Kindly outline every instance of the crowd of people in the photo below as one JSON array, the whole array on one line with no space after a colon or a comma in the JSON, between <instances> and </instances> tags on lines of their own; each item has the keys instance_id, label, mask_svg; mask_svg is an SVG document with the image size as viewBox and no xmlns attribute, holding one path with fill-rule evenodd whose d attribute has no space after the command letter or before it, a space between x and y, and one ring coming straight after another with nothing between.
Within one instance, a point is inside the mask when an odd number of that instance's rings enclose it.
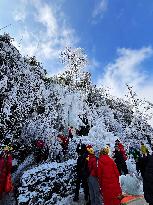
<instances>
[{"instance_id":1,"label":"crowd of people","mask_svg":"<svg viewBox=\"0 0 153 205\"><path fill-rule=\"evenodd\" d=\"M98 205L102 204L107 205L121 205L121 200L125 197L122 193L121 187L119 182L119 178L122 174L126 175L129 173L126 162L127 158L132 156L136 162L137 171L141 174L143 181L144 196L149 205L153 205L153 155L150 155L148 149L142 141L141 147L130 147L127 154L122 144L118 138L115 142L114 150L111 157L109 156L110 148L108 145L101 149L99 153L98 159L95 155L94 150L92 146L79 143L76 150L78 154L76 169L77 176L76 179L76 186L75 190L74 201L79 201L79 194L80 186L82 185L84 192L84 196L87 205Z\"/></svg>"},{"instance_id":2,"label":"crowd of people","mask_svg":"<svg viewBox=\"0 0 153 205\"><path fill-rule=\"evenodd\" d=\"M74 201L79 201L79 195L80 187L83 187L84 191L84 197L87 205L117 205L121 204L121 201L124 196L119 182L119 178L122 174L126 175L129 173L126 162L127 159L132 156L135 161L137 173L142 175L143 182L144 196L149 205L153 205L153 155L149 153L147 146L141 141L141 146L135 145L129 146L128 152L124 149L123 145L118 138L115 142L114 150L111 150L109 143L99 151L99 156L97 157L93 148L91 145L82 144L81 139L76 149L78 156L76 167L76 184L75 188ZM1 144L0 155L0 200L4 194L13 191L13 186L11 178L12 164L12 153L15 148L10 143ZM33 152L35 159L36 165L48 159L49 152L49 148L42 138L38 138L32 142ZM74 133L73 127L71 127L66 130L61 126L57 138L62 148L62 155L67 156L69 142L73 139ZM57 162L61 162L60 160L58 161L58 155L57 157Z\"/></svg>"}]
</instances>

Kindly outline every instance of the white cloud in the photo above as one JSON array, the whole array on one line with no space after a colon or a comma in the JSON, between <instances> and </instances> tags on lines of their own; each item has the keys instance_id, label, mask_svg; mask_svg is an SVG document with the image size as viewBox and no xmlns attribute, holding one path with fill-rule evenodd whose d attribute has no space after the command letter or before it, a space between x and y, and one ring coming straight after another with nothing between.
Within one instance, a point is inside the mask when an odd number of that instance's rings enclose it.
<instances>
[{"instance_id":1,"label":"white cloud","mask_svg":"<svg viewBox=\"0 0 153 205\"><path fill-rule=\"evenodd\" d=\"M89 59L89 64L86 69L87 69L87 71L91 72L95 72L95 71L99 66L100 68L100 62L95 58L91 58L93 59Z\"/></svg>"},{"instance_id":2,"label":"white cloud","mask_svg":"<svg viewBox=\"0 0 153 205\"><path fill-rule=\"evenodd\" d=\"M143 65L147 58L149 58L153 57L153 49L150 47L145 47L138 50L127 49L123 48L117 50L118 54L118 56L116 60L112 63L108 64L105 68L104 76L98 81L98 85L110 88L110 93L115 96L125 98L125 95L127 95L127 89L126 85L127 83L131 86L133 86L133 90L135 91L138 96L138 98L145 99L153 103L153 97L152 93L153 89L153 76L150 76L150 74L146 72L146 68ZM153 118L150 122L151 125L153 125Z\"/></svg>"},{"instance_id":3,"label":"white cloud","mask_svg":"<svg viewBox=\"0 0 153 205\"><path fill-rule=\"evenodd\" d=\"M119 56L118 57L115 61L114 63L111 63L106 66L104 76L99 80L98 84L102 84L107 87L111 88L112 95L113 94L119 96L123 96L123 94L126 88L125 84L127 83L133 86L134 86L134 88L139 90L140 86L146 82L147 77L148 77L141 65L145 59L150 57L153 53L153 52L152 48L148 47L147 48L143 48L139 50L134 50L122 48L117 50Z\"/></svg>"},{"instance_id":4,"label":"white cloud","mask_svg":"<svg viewBox=\"0 0 153 205\"><path fill-rule=\"evenodd\" d=\"M26 12L25 14L24 10L16 10L14 13L14 17L15 21L24 21L26 17Z\"/></svg>"},{"instance_id":5,"label":"white cloud","mask_svg":"<svg viewBox=\"0 0 153 205\"><path fill-rule=\"evenodd\" d=\"M62 10L62 2L60 6L58 1L58 4L55 0L54 5L52 2L48 2L43 0L32 0L30 1L22 0L21 4L25 9L25 14L27 18L31 17L31 21L26 22L23 17L23 27L18 30L17 36L22 39L19 49L23 55L27 55L27 54L31 56L35 55L38 59L38 60L43 62L50 61L55 66L58 58L59 51L63 49L67 46L73 46L79 41L75 34L75 30L68 25L66 20L66 16L64 14ZM52 64L49 68L45 68L51 73L55 73L60 69L53 68ZM15 12L14 17L15 19Z\"/></svg>"},{"instance_id":6,"label":"white cloud","mask_svg":"<svg viewBox=\"0 0 153 205\"><path fill-rule=\"evenodd\" d=\"M43 25L44 25L44 26L47 30L48 37L49 36L57 35L58 29L58 24L55 16L53 12L53 8L48 5L48 4L45 3L43 4L44 3L40 4L40 7L37 7L37 3L36 5L35 3L37 11L36 17L36 21L37 21Z\"/></svg>"},{"instance_id":7,"label":"white cloud","mask_svg":"<svg viewBox=\"0 0 153 205\"><path fill-rule=\"evenodd\" d=\"M96 4L92 14L93 19L94 18L98 17L103 18L104 13L107 11L108 4L108 0L99 0L101 1L97 4Z\"/></svg>"},{"instance_id":8,"label":"white cloud","mask_svg":"<svg viewBox=\"0 0 153 205\"><path fill-rule=\"evenodd\" d=\"M19 21L20 21L24 22L27 16L26 7L28 3L28 1L26 0L20 0L20 3L16 5L16 9L14 10L13 11L13 19L18 22Z\"/></svg>"}]
</instances>

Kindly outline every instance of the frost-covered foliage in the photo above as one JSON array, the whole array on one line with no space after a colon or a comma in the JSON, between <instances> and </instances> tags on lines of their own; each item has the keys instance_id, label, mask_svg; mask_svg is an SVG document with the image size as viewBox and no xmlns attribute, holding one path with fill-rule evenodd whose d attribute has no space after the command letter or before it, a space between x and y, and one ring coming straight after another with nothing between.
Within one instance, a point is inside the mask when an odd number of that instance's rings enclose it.
<instances>
[{"instance_id":1,"label":"frost-covered foliage","mask_svg":"<svg viewBox=\"0 0 153 205\"><path fill-rule=\"evenodd\" d=\"M34 162L34 156L32 155L31 155L27 156L27 157L22 164L20 164L15 172L14 174L13 172L12 179L13 183L16 184L22 175L26 168L30 168L28 167L31 166Z\"/></svg>"},{"instance_id":2,"label":"frost-covered foliage","mask_svg":"<svg viewBox=\"0 0 153 205\"><path fill-rule=\"evenodd\" d=\"M0 130L1 138L10 137L21 137L25 139L40 137L52 142L51 138L56 136L58 128L59 128L61 123L66 127L73 126L78 129L82 126L87 126L92 127L95 133L95 128L100 123L106 132L110 132L114 135L123 139L131 138L142 139L144 136L149 134L151 129L146 122L146 120L141 119L141 125L139 125L140 120L136 116L136 112L133 108L133 104L129 101L124 101L121 99L116 99L109 95L107 91L101 88L96 88L91 82L91 75L87 72L84 69L88 63L87 57L81 48L74 49L70 48L66 48L65 51L61 52L61 60L65 67L65 72L56 76L48 78L46 72L38 61L33 57L22 57L17 49L11 43L12 40L8 34L0 35L0 68L1 72L0 79L0 117ZM100 132L95 134L101 135Z\"/></svg>"},{"instance_id":3,"label":"frost-covered foliage","mask_svg":"<svg viewBox=\"0 0 153 205\"><path fill-rule=\"evenodd\" d=\"M8 34L0 35L0 138L3 139L10 137L13 144L15 138L21 144L25 144L25 146L30 145L33 140L39 137L45 141L49 148L49 163L44 164L37 166L33 163L34 168L26 171L22 176L21 181L18 200L20 205L57 204L65 197L73 193L73 180L74 182L73 168L76 162L76 146L81 139L83 143L93 145L97 155L100 149L107 144L110 144L111 151L113 151L115 141L118 137L127 146L130 142L134 145L138 144L140 140L147 140L150 144L153 131L152 127L148 125L147 121L152 116L146 112L152 108L152 104L146 101L145 104L138 100L129 87L129 94L127 100L120 99L110 95L108 91L103 88L97 88L91 81L91 74L84 69L88 64L88 59L84 52L81 48L66 48L61 54L60 58L65 67L65 71L61 74L51 77L47 77L47 73L39 62L33 57L22 57L18 50L12 44L12 40ZM74 127L80 135L87 135L82 137L75 136L69 145L67 158L71 160L60 163L55 162L56 156L61 152L62 148L57 139L61 125L66 129L70 126ZM29 162L31 156L26 156L24 163L20 164L14 176L18 177ZM132 183L137 183L137 179L133 177L131 180L136 181ZM128 181L129 176L121 181ZM32 154L33 150L31 149L28 154ZM131 161L129 168L133 167ZM81 129L86 131L79 132ZM63 156L62 160L65 160Z\"/></svg>"},{"instance_id":4,"label":"frost-covered foliage","mask_svg":"<svg viewBox=\"0 0 153 205\"><path fill-rule=\"evenodd\" d=\"M56 162L43 164L27 171L22 175L21 182L21 186L19 189L18 205L25 205L29 204L34 205L42 204L45 205L54 204L59 205L62 198L66 197L70 195L74 192L74 178L75 180L73 168L75 161L73 160L69 160L64 163L58 163Z\"/></svg>"},{"instance_id":5,"label":"frost-covered foliage","mask_svg":"<svg viewBox=\"0 0 153 205\"><path fill-rule=\"evenodd\" d=\"M9 134L15 136L20 136L25 119L28 119L34 112L39 113L44 100L46 94L45 89L45 85L43 79L46 73L39 63L33 58L28 58L22 57L18 50L11 44L11 39L8 34L0 35L0 68L1 72L0 79L0 112L1 110L0 117L0 126L1 138L6 138Z\"/></svg>"},{"instance_id":6,"label":"frost-covered foliage","mask_svg":"<svg viewBox=\"0 0 153 205\"><path fill-rule=\"evenodd\" d=\"M142 177L139 175L138 174L136 170L136 165L134 160L130 158L126 162L128 168L129 174L125 176L126 175L121 175L120 178L120 182L122 189L123 192L130 195L142 195L143 193L143 186Z\"/></svg>"}]
</instances>

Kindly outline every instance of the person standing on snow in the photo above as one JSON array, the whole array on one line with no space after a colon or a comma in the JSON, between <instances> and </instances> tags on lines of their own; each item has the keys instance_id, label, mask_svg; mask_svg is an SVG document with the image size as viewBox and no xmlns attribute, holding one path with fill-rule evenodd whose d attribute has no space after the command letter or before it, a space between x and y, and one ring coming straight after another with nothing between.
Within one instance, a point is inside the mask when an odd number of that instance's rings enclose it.
<instances>
[{"instance_id":1,"label":"person standing on snow","mask_svg":"<svg viewBox=\"0 0 153 205\"><path fill-rule=\"evenodd\" d=\"M146 154L144 155L143 156L139 158L139 167L142 178L144 178L145 170L148 163L149 155Z\"/></svg>"},{"instance_id":2,"label":"person standing on snow","mask_svg":"<svg viewBox=\"0 0 153 205\"><path fill-rule=\"evenodd\" d=\"M10 149L9 151L8 146L6 146L0 156L0 199L2 199L4 193L7 193L12 191L13 189L11 177L12 161L12 157L10 153Z\"/></svg>"},{"instance_id":3,"label":"person standing on snow","mask_svg":"<svg viewBox=\"0 0 153 205\"><path fill-rule=\"evenodd\" d=\"M69 138L68 137L63 135L64 134L59 134L57 137L57 138L61 145L64 158L66 159L67 152L68 152Z\"/></svg>"},{"instance_id":4,"label":"person standing on snow","mask_svg":"<svg viewBox=\"0 0 153 205\"><path fill-rule=\"evenodd\" d=\"M148 148L143 144L145 143L141 142L141 149L140 147L142 155L145 156L148 154Z\"/></svg>"},{"instance_id":5,"label":"person standing on snow","mask_svg":"<svg viewBox=\"0 0 153 205\"><path fill-rule=\"evenodd\" d=\"M127 157L123 144L122 145L119 139L118 138L115 142L115 146L119 146L118 147L121 153L122 154L125 161L127 160Z\"/></svg>"},{"instance_id":6,"label":"person standing on snow","mask_svg":"<svg viewBox=\"0 0 153 205\"><path fill-rule=\"evenodd\" d=\"M148 158L148 162L147 162L143 177L143 185L144 197L148 204L149 202L149 205L153 205L153 152L152 155L151 154ZM153 148L152 149L153 151Z\"/></svg>"},{"instance_id":7,"label":"person standing on snow","mask_svg":"<svg viewBox=\"0 0 153 205\"><path fill-rule=\"evenodd\" d=\"M122 192L119 181L119 177L120 175L116 165L113 159L110 158L108 154L108 150L107 148L103 148L100 152L100 156L98 162L98 174L99 182L101 190L102 198L103 196L104 205L119 205L121 204L121 200L123 197Z\"/></svg>"},{"instance_id":8,"label":"person standing on snow","mask_svg":"<svg viewBox=\"0 0 153 205\"><path fill-rule=\"evenodd\" d=\"M126 163L120 150L118 146L116 144L115 148L114 155L113 157L116 164L119 172L120 174L121 176L123 171L124 175L128 174L128 171Z\"/></svg>"},{"instance_id":9,"label":"person standing on snow","mask_svg":"<svg viewBox=\"0 0 153 205\"><path fill-rule=\"evenodd\" d=\"M94 151L91 145L88 145L87 148L87 150L89 154L87 158L88 162L89 175L88 180L89 189L90 197L90 201L91 205L102 205L102 199L99 186L98 179L98 173L97 164L97 160L94 154Z\"/></svg>"},{"instance_id":10,"label":"person standing on snow","mask_svg":"<svg viewBox=\"0 0 153 205\"><path fill-rule=\"evenodd\" d=\"M76 170L77 174L76 178L76 182L75 195L73 201L79 201L79 195L80 185L82 184L84 190L85 200L88 201L89 199L89 191L88 182L87 180L89 175L88 164L87 160L88 154L87 149L85 144L81 144L81 148L78 153L79 155L79 156L77 160Z\"/></svg>"},{"instance_id":11,"label":"person standing on snow","mask_svg":"<svg viewBox=\"0 0 153 205\"><path fill-rule=\"evenodd\" d=\"M139 150L138 150L136 146L133 148L133 149L132 153L130 154L132 154L136 164L136 168L138 174L140 170L140 159L141 155Z\"/></svg>"}]
</instances>

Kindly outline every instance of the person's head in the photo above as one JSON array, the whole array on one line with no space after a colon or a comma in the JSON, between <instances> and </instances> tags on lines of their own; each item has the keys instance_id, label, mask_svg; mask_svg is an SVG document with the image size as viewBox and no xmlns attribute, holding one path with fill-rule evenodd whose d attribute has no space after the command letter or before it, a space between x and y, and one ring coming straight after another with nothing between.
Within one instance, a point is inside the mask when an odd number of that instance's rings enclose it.
<instances>
[{"instance_id":1,"label":"person's head","mask_svg":"<svg viewBox=\"0 0 153 205\"><path fill-rule=\"evenodd\" d=\"M109 153L109 152L108 148L104 147L106 148L102 148L100 151L100 156L103 155L108 155Z\"/></svg>"},{"instance_id":2,"label":"person's head","mask_svg":"<svg viewBox=\"0 0 153 205\"><path fill-rule=\"evenodd\" d=\"M144 145L143 141L142 143L141 141L141 145Z\"/></svg>"},{"instance_id":3,"label":"person's head","mask_svg":"<svg viewBox=\"0 0 153 205\"><path fill-rule=\"evenodd\" d=\"M7 145L7 146L4 147L3 151L4 155L6 155L10 154L13 149L12 147Z\"/></svg>"},{"instance_id":4,"label":"person's head","mask_svg":"<svg viewBox=\"0 0 153 205\"><path fill-rule=\"evenodd\" d=\"M107 150L109 155L110 148L110 145L107 144L105 147Z\"/></svg>"},{"instance_id":5,"label":"person's head","mask_svg":"<svg viewBox=\"0 0 153 205\"><path fill-rule=\"evenodd\" d=\"M86 147L89 154L94 154L94 150L92 146L91 145L87 145Z\"/></svg>"}]
</instances>

